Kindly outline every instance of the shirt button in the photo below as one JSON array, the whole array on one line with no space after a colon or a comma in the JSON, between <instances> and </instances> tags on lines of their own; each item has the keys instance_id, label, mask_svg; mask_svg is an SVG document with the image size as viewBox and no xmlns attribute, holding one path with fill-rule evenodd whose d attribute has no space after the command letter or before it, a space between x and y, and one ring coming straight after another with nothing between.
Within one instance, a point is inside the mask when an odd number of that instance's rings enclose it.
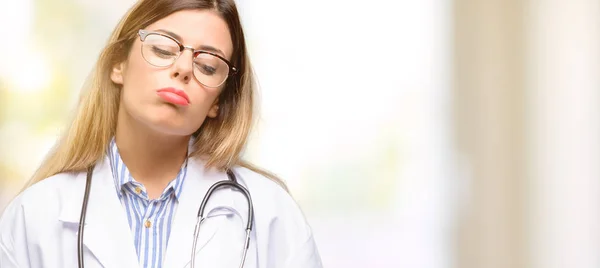
<instances>
[{"instance_id":1,"label":"shirt button","mask_svg":"<svg viewBox=\"0 0 600 268\"><path fill-rule=\"evenodd\" d=\"M144 225L146 228L150 228L152 225L152 223L148 220L146 220L144 224Z\"/></svg>"},{"instance_id":2,"label":"shirt button","mask_svg":"<svg viewBox=\"0 0 600 268\"><path fill-rule=\"evenodd\" d=\"M136 193L139 194L140 194L142 190L141 189L140 187L136 187L135 190Z\"/></svg>"}]
</instances>

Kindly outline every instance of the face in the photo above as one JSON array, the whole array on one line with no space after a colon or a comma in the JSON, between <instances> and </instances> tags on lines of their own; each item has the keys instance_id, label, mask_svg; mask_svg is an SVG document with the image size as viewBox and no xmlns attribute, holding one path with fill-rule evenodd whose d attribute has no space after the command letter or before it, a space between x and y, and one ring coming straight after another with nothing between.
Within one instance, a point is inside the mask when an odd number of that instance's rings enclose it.
<instances>
[{"instance_id":1,"label":"face","mask_svg":"<svg viewBox=\"0 0 600 268\"><path fill-rule=\"evenodd\" d=\"M184 136L193 134L202 124L207 117L214 118L218 113L218 105L217 101L224 84L216 87L210 87L203 84L196 77L208 76L214 69L214 64L225 63L208 54L197 54L196 58L191 50L185 49L177 59L170 65L162 64L152 64L147 61L151 57L169 57L178 51L165 51L163 47L147 45L153 42L160 42L156 35L147 37L143 47L139 35L135 40L126 61L114 66L110 77L114 83L122 85L119 118L126 116L138 123L163 134ZM220 56L229 62L234 48L226 22L216 12L209 10L187 10L174 13L144 28L148 32L156 32L173 37L186 47L192 47L196 50L205 50ZM225 64L218 68L228 68ZM205 65L201 63L211 63Z\"/></svg>"}]
</instances>

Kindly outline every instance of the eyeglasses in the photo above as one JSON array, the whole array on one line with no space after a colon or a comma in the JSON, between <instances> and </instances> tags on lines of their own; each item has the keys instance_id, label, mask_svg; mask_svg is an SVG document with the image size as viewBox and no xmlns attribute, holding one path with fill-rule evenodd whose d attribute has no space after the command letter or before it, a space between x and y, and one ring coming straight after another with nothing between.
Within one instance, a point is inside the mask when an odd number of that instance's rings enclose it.
<instances>
[{"instance_id":1,"label":"eyeglasses","mask_svg":"<svg viewBox=\"0 0 600 268\"><path fill-rule=\"evenodd\" d=\"M180 41L166 34L155 32L151 32L144 30L139 30L138 33L142 42L141 52L144 59L150 64L157 67L167 67L173 65L186 48L193 52L193 73L196 80L205 86L210 87L219 87L226 81L229 76L237 73L237 69L231 65L231 63L219 55L208 51L200 50L195 50L194 48L182 45Z\"/></svg>"}]
</instances>

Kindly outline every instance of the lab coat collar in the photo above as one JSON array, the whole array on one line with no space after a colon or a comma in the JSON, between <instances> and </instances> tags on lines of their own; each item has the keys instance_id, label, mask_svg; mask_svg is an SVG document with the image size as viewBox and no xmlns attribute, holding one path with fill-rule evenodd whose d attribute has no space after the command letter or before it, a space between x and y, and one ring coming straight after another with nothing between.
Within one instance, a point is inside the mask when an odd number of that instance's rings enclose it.
<instances>
[{"instance_id":1,"label":"lab coat collar","mask_svg":"<svg viewBox=\"0 0 600 268\"><path fill-rule=\"evenodd\" d=\"M108 157L97 164L94 170L92 184L88 206L84 234L84 244L104 267L139 267L138 259L133 240L133 235L129 227L126 214L120 202L114 187L114 183ZM189 264L197 215L200 204L209 187L216 182L222 180L227 180L227 175L223 172L204 169L204 162L196 157L189 158L187 175L173 222L163 267L183 267ZM232 215L232 210L218 210L218 208L234 208L232 189L223 189L213 193L207 205L205 212L209 218L201 227L197 245L197 251L201 250L210 240L218 230L220 226L219 222L225 219L224 215ZM58 220L63 222L65 227L77 232L85 186L86 173L82 172L77 177L69 188L62 200L63 207Z\"/></svg>"}]
</instances>

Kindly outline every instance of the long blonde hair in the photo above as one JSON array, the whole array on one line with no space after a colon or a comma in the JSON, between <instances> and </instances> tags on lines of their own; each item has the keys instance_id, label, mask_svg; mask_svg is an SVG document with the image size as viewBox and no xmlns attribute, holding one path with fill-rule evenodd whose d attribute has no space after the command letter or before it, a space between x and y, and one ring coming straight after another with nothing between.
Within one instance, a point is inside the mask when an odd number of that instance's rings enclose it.
<instances>
[{"instance_id":1,"label":"long blonde hair","mask_svg":"<svg viewBox=\"0 0 600 268\"><path fill-rule=\"evenodd\" d=\"M234 48L231 61L240 71L228 79L219 97L219 115L215 118L207 118L202 125L194 134L196 138L193 155L205 158L207 167L225 170L236 165L243 166L268 177L287 189L284 183L274 175L258 168L241 159L241 154L246 145L247 138L253 124L255 80L247 53L245 39L236 5L233 0L140 0L128 11L118 24L101 54L93 71L83 87L75 116L70 126L60 139L25 187L59 173L84 171L104 157L111 138L115 135L120 96L119 87L111 81L110 74L113 66L126 59L136 36L137 31L177 11L193 9L208 9L216 11L228 24Z\"/></svg>"}]
</instances>

